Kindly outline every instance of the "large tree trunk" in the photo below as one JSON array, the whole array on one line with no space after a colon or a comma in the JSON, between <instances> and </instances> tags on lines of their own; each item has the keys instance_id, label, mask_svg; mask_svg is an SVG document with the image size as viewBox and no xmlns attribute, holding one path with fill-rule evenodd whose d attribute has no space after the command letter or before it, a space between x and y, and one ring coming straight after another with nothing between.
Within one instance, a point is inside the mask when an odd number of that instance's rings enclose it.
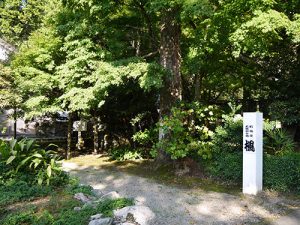
<instances>
[{"instance_id":1,"label":"large tree trunk","mask_svg":"<svg viewBox=\"0 0 300 225\"><path fill-rule=\"evenodd\" d=\"M164 85L160 92L160 120L165 116L170 115L171 109L174 105L182 99L182 86L180 70L181 62L180 39L181 32L180 23L178 20L179 14L179 7L175 7L164 10L162 14L161 26L160 31L161 36L160 47L160 64L170 73L164 77ZM162 148L158 153L158 161L160 162L167 161L169 158ZM161 139L168 138L168 134L165 134L161 129L159 137Z\"/></svg>"}]
</instances>

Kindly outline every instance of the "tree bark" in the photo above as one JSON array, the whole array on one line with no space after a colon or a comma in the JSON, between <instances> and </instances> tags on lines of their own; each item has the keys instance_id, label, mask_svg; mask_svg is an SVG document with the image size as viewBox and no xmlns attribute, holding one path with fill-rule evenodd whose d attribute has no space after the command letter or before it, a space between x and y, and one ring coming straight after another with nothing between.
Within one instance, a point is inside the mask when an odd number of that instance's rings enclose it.
<instances>
[{"instance_id":1,"label":"tree bark","mask_svg":"<svg viewBox=\"0 0 300 225\"><path fill-rule=\"evenodd\" d=\"M182 84L180 71L181 63L180 38L181 33L181 29L179 19L179 7L165 9L162 15L160 31L161 38L160 43L160 64L168 71L168 75L163 78L164 85L160 92L160 120L165 116L170 115L171 109L174 105L182 99ZM157 161L167 161L169 158L163 149L159 149ZM168 134L165 134L161 129L160 131L159 138L162 139L168 138Z\"/></svg>"},{"instance_id":2,"label":"tree bark","mask_svg":"<svg viewBox=\"0 0 300 225\"><path fill-rule=\"evenodd\" d=\"M195 87L194 99L195 101L199 101L201 100L201 96L202 82L203 76L200 74L195 74L194 89Z\"/></svg>"},{"instance_id":3,"label":"tree bark","mask_svg":"<svg viewBox=\"0 0 300 225\"><path fill-rule=\"evenodd\" d=\"M72 113L69 113L67 134L67 142L66 157L67 160L71 158L71 153L72 137L73 121L73 117Z\"/></svg>"},{"instance_id":4,"label":"tree bark","mask_svg":"<svg viewBox=\"0 0 300 225\"><path fill-rule=\"evenodd\" d=\"M14 131L13 136L15 140L17 137L17 109L14 105L14 109L12 110L14 110L13 114L14 124Z\"/></svg>"},{"instance_id":5,"label":"tree bark","mask_svg":"<svg viewBox=\"0 0 300 225\"><path fill-rule=\"evenodd\" d=\"M98 126L99 128L99 123L97 117L94 117L93 120L93 130L94 140L93 138L94 146L94 154L98 154L99 152L99 131Z\"/></svg>"}]
</instances>

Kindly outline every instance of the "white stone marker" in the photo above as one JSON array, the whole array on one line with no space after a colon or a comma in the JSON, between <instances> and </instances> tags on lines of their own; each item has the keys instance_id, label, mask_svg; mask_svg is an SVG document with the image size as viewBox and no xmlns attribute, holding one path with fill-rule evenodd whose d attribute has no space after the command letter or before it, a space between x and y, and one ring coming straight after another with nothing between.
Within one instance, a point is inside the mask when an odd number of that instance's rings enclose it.
<instances>
[{"instance_id":1,"label":"white stone marker","mask_svg":"<svg viewBox=\"0 0 300 225\"><path fill-rule=\"evenodd\" d=\"M259 112L252 112L248 113L244 113L243 116L243 194L251 194L255 195L262 190L263 158L263 148L262 150L263 142L263 114Z\"/></svg>"}]
</instances>

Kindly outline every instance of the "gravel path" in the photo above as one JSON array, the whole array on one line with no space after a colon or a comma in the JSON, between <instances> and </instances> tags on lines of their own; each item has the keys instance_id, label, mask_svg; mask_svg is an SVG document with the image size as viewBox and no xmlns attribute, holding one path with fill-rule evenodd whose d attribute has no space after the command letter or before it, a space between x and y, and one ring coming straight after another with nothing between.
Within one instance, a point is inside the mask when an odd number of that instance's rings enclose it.
<instances>
[{"instance_id":1,"label":"gravel path","mask_svg":"<svg viewBox=\"0 0 300 225\"><path fill-rule=\"evenodd\" d=\"M104 193L112 191L116 191L122 196L136 199L136 205L145 205L151 208L156 215L155 221L153 221L152 225L164 225L213 224L253 224L260 223L269 224L265 221L272 221L277 218L288 210L295 208L300 205L299 201L286 200L278 197L270 193L264 193L259 196L237 196L225 193L209 192L196 189L184 189L160 184L148 179L121 172L82 166L66 161L63 165L66 171L69 171L73 175L78 177L82 183L90 185L94 188L100 190Z\"/></svg>"}]
</instances>

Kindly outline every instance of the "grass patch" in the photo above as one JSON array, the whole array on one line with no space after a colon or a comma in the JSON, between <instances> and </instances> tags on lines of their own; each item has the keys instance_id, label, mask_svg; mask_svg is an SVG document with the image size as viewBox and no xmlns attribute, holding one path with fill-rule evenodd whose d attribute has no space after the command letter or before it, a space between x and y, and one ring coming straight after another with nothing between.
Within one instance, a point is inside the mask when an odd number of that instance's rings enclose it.
<instances>
[{"instance_id":1,"label":"grass patch","mask_svg":"<svg viewBox=\"0 0 300 225\"><path fill-rule=\"evenodd\" d=\"M133 205L133 200L123 198L112 200L109 199L101 201L94 208L90 206L84 206L80 201L73 199L74 193L83 192L92 195L92 188L89 186L80 185L77 181L70 180L69 184L59 188L53 189L49 192L48 187L40 186L36 195L33 191L36 187L22 183L22 186L18 187L17 192L9 186L1 186L0 190L0 194L3 204L1 205L0 218L0 224L7 225L67 225L83 225L88 224L90 216L98 213L102 213L106 216L112 216L113 210L124 207L129 205ZM4 197L4 194L10 196L15 196L12 201ZM40 197L42 194L47 201L39 201L38 196ZM79 211L74 211L74 207L78 207L78 206L83 208ZM24 187L29 190L23 190Z\"/></svg>"},{"instance_id":2,"label":"grass patch","mask_svg":"<svg viewBox=\"0 0 300 225\"><path fill-rule=\"evenodd\" d=\"M24 200L31 200L48 195L53 189L49 186L46 187L38 185L30 185L24 181L20 181L12 180L12 181L0 186L0 208L4 208L3 207L11 204L17 202Z\"/></svg>"}]
</instances>

